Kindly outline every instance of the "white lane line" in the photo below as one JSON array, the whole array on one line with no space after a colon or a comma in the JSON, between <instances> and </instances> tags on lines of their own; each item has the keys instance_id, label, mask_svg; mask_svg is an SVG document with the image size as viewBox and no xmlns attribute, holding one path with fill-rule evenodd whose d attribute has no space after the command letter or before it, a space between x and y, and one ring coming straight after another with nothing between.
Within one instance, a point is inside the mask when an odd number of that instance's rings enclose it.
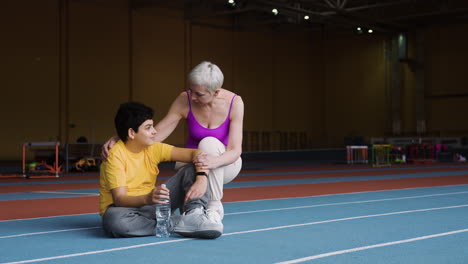
<instances>
[{"instance_id":1,"label":"white lane line","mask_svg":"<svg viewBox=\"0 0 468 264\"><path fill-rule=\"evenodd\" d=\"M287 228L305 226L321 224L337 222L352 220L369 218L376 217L395 215L412 213L421 212L433 211L437 210L452 209L466 207L468 207L468 203L463 205L450 206L444 207L432 208L412 210L405 211L401 211L386 213L369 215L352 217L333 219L321 221L305 223L292 225L281 226L261 229L236 232L230 233L223 235L224 236L234 235L248 233L264 231L274 230Z\"/></svg>"},{"instance_id":2,"label":"white lane line","mask_svg":"<svg viewBox=\"0 0 468 264\"><path fill-rule=\"evenodd\" d=\"M459 229L461 230L456 230L448 232L443 233L439 233L425 236L418 237L402 240L388 242L360 247L353 248L349 249L330 252L311 256L292 260L282 262L278 262L275 264L290 264L303 262L332 256L345 254L360 251L376 248L395 245L400 244L408 243L417 241L445 236L457 234L465 232L468 232L468 229Z\"/></svg>"},{"instance_id":3,"label":"white lane line","mask_svg":"<svg viewBox=\"0 0 468 264\"><path fill-rule=\"evenodd\" d=\"M4 220L0 220L0 223L6 222L17 221L23 221L32 220L45 219L61 217L77 216L86 215L97 215L98 213L96 212L94 213L90 213L76 214L62 215L52 216L42 217L28 218L14 219Z\"/></svg>"},{"instance_id":4,"label":"white lane line","mask_svg":"<svg viewBox=\"0 0 468 264\"><path fill-rule=\"evenodd\" d=\"M88 193L82 192L84 193L72 192L68 192L62 191L64 192L56 191L34 191L36 192L31 192L31 193L48 194L64 194L81 195L86 195L97 196L100 194L96 193Z\"/></svg>"},{"instance_id":5,"label":"white lane line","mask_svg":"<svg viewBox=\"0 0 468 264\"><path fill-rule=\"evenodd\" d=\"M144 244L115 248L85 252L65 255L51 257L35 259L19 261L14 262L0 263L1 264L15 264L30 263L46 261L51 260L68 258L73 257L89 255L98 254L116 251L131 249L150 246L161 244L166 244L185 241L190 240L195 240L191 238L183 238L185 239L180 239L167 241L163 241Z\"/></svg>"},{"instance_id":6,"label":"white lane line","mask_svg":"<svg viewBox=\"0 0 468 264\"><path fill-rule=\"evenodd\" d=\"M263 201L277 200L294 199L304 199L317 197L340 196L352 195L357 194L375 193L382 192L407 191L415 190L419 189L440 188L446 188L455 187L468 186L468 184L450 184L448 185L433 186L421 187L401 188L391 189L384 189L369 191L351 192L339 193L319 195L303 196L295 197L273 198L262 199L248 200L228 202L224 202L227 203L243 203Z\"/></svg>"},{"instance_id":7,"label":"white lane line","mask_svg":"<svg viewBox=\"0 0 468 264\"><path fill-rule=\"evenodd\" d=\"M83 230L96 229L101 228L101 226L97 226L95 227L77 228L71 229L55 230L51 231L47 231L30 233L25 233L21 234L4 236L0 236L0 239L5 238L9 238L18 237L35 235L46 234L57 233L62 232L66 232Z\"/></svg>"},{"instance_id":8,"label":"white lane line","mask_svg":"<svg viewBox=\"0 0 468 264\"><path fill-rule=\"evenodd\" d=\"M387 213L368 215L335 219L313 222L291 225L281 226L259 229L249 230L224 234L222 236L228 236L267 231L297 227L314 225L328 223L360 219L384 216L422 212L433 211L438 210L453 209L457 208L468 207L468 204L461 205L431 208L413 210L393 212ZM181 242L191 240L191 239L184 238L175 240L165 241L143 244L124 247L113 248L109 249L93 251L84 252L72 254L55 256L51 257L42 258L26 260L11 262L0 263L1 264L14 264L31 263L59 259L89 255L98 254L115 251L125 250L130 249L151 246L161 244Z\"/></svg>"},{"instance_id":9,"label":"white lane line","mask_svg":"<svg viewBox=\"0 0 468 264\"><path fill-rule=\"evenodd\" d=\"M342 205L355 204L367 203L398 200L412 199L432 197L445 196L463 194L467 194L468 191L465 192L458 192L438 194L424 195L416 196L412 196L393 198L381 199L371 200L357 201L351 202L333 203L323 204L304 206L290 207L270 209L259 210L249 211L230 213L226 213L225 215L234 215L254 213L265 212L279 211L286 210L291 210L309 208L319 207L332 206ZM0 236L0 240L2 238L16 237L30 235L48 234L49 233L62 232L58 230L56 231L48 231L33 233L26 234L22 234L7 236ZM69 231L68 230L64 230L63 232ZM85 229L87 228L82 228Z\"/></svg>"},{"instance_id":10,"label":"white lane line","mask_svg":"<svg viewBox=\"0 0 468 264\"><path fill-rule=\"evenodd\" d=\"M332 203L303 206L289 207L272 209L256 210L240 212L228 213L224 215L234 215L254 213L263 212L277 211L286 210L291 210L309 208L320 207L331 206L344 205L355 204L368 203L388 201L403 200L410 199L425 198L430 197L445 196L463 194L468 194L468 191L458 192L438 194L423 195L417 196L411 196L392 198L369 200L368 200L350 202Z\"/></svg>"},{"instance_id":11,"label":"white lane line","mask_svg":"<svg viewBox=\"0 0 468 264\"><path fill-rule=\"evenodd\" d=\"M406 188L396 189L390 189L370 191L357 192L339 193L335 194L317 195L310 196L292 197L280 198L262 199L250 200L230 202L225 203L238 203L253 202L266 201L275 200L298 199L303 199L319 197L337 196L341 196L357 194L373 193L382 192L386 192L406 190L412 190L421 189L434 188L453 187L468 186L468 184L455 184L453 185L435 186L423 187ZM17 221L30 220L50 218L61 217L72 216L92 214L97 214L97 212L93 213L76 214L64 215L50 216L44 217L28 218L24 218L4 220L0 220L0 223L4 222L13 221Z\"/></svg>"}]
</instances>

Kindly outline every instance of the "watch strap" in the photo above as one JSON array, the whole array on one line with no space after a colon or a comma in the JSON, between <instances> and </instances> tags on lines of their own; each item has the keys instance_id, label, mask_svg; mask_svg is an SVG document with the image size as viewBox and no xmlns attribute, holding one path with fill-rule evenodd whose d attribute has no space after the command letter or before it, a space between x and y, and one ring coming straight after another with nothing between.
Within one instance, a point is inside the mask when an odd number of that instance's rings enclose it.
<instances>
[{"instance_id":1,"label":"watch strap","mask_svg":"<svg viewBox=\"0 0 468 264\"><path fill-rule=\"evenodd\" d=\"M199 176L204 176L208 177L208 174L205 172L196 172L196 175Z\"/></svg>"}]
</instances>

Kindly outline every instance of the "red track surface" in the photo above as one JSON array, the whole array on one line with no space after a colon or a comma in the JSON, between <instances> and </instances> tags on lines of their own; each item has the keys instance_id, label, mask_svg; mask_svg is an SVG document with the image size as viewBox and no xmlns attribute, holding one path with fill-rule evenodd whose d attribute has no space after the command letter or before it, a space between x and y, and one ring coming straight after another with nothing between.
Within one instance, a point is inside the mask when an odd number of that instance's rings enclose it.
<instances>
[{"instance_id":1,"label":"red track surface","mask_svg":"<svg viewBox=\"0 0 468 264\"><path fill-rule=\"evenodd\" d=\"M238 177L236 181L312 178L337 177L344 177L342 182L308 184L276 186L248 187L228 189L224 190L224 202L228 202L279 198L298 197L359 192L439 186L468 184L468 175L454 176L412 178L362 181L352 181L346 182L346 177L357 176L425 172L462 170L466 168L440 169L428 169L390 171L385 169L366 172L351 172L353 171L334 173L312 174L305 175L295 174L272 176L250 176ZM80 197L58 198L26 200L0 201L0 220L7 220L77 214L90 213L98 213L98 196ZM1 193L6 193L40 191L54 191L61 190L98 188L98 182L94 183L37 185L14 186L2 187ZM267 170L257 170L256 172L267 172ZM273 172L279 172L284 170L274 170ZM308 169L302 167L303 171ZM290 172L296 170L286 170Z\"/></svg>"},{"instance_id":2,"label":"red track surface","mask_svg":"<svg viewBox=\"0 0 468 264\"><path fill-rule=\"evenodd\" d=\"M290 170L264 170L252 172L248 171L242 171L242 173L290 173L292 174L259 176L240 176L235 179L234 182L257 181L293 179L323 178L340 177L369 176L374 176L392 174L405 174L429 172L458 171L467 170L467 167L457 167L455 168L435 168L409 169L393 170L385 169L366 171L358 171L332 172L327 173L326 170L322 173L304 174L294 174L290 172L297 172L310 171L312 168L304 168L288 171ZM94 189L99 188L98 177L97 173L96 175L76 176L67 176L62 178L56 179L31 180L21 179L14 181L10 180L6 182L21 182L30 183L27 185L10 186L0 189L0 193L36 192L39 191L60 191L67 190L90 189ZM72 180L96 180L96 182L86 183L66 183ZM43 183L49 181L58 181L58 180L64 183L47 185L43 184L34 185L33 183ZM171 174L166 173L160 176L170 176ZM163 183L165 179L160 182Z\"/></svg>"}]
</instances>

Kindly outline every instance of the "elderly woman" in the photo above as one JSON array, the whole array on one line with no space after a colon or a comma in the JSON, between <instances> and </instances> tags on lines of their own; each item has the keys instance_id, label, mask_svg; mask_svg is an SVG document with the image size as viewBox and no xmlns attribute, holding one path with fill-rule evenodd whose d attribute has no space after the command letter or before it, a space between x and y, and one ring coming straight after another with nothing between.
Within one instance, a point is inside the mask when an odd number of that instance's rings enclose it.
<instances>
[{"instance_id":1,"label":"elderly woman","mask_svg":"<svg viewBox=\"0 0 468 264\"><path fill-rule=\"evenodd\" d=\"M173 132L182 118L186 120L188 131L188 136L185 148L198 148L204 152L194 160L195 165L209 170L208 178L211 195L207 210L217 215L221 221L224 215L224 210L221 201L223 194L223 185L233 180L238 174L242 165L241 155L242 151L242 140L244 105L241 97L232 92L222 88L224 77L222 72L217 65L205 61L193 68L188 77L190 90L180 93L171 106L167 114L155 127L157 132L155 141L162 142ZM119 138L112 137L104 146L102 156L106 157L109 150ZM184 164L177 163L176 170Z\"/></svg>"}]
</instances>

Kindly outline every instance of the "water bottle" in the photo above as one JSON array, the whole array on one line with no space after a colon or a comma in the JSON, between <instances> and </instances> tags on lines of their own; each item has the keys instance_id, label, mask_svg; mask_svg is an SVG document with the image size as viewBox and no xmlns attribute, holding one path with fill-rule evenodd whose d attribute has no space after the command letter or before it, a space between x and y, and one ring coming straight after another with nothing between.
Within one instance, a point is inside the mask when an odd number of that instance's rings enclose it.
<instances>
[{"instance_id":1,"label":"water bottle","mask_svg":"<svg viewBox=\"0 0 468 264\"><path fill-rule=\"evenodd\" d=\"M170 219L171 211L170 201L167 199L162 199L159 201L163 201L166 203L162 204L156 204L156 237L169 237L171 233ZM161 187L166 187L166 185L162 183Z\"/></svg>"}]
</instances>

